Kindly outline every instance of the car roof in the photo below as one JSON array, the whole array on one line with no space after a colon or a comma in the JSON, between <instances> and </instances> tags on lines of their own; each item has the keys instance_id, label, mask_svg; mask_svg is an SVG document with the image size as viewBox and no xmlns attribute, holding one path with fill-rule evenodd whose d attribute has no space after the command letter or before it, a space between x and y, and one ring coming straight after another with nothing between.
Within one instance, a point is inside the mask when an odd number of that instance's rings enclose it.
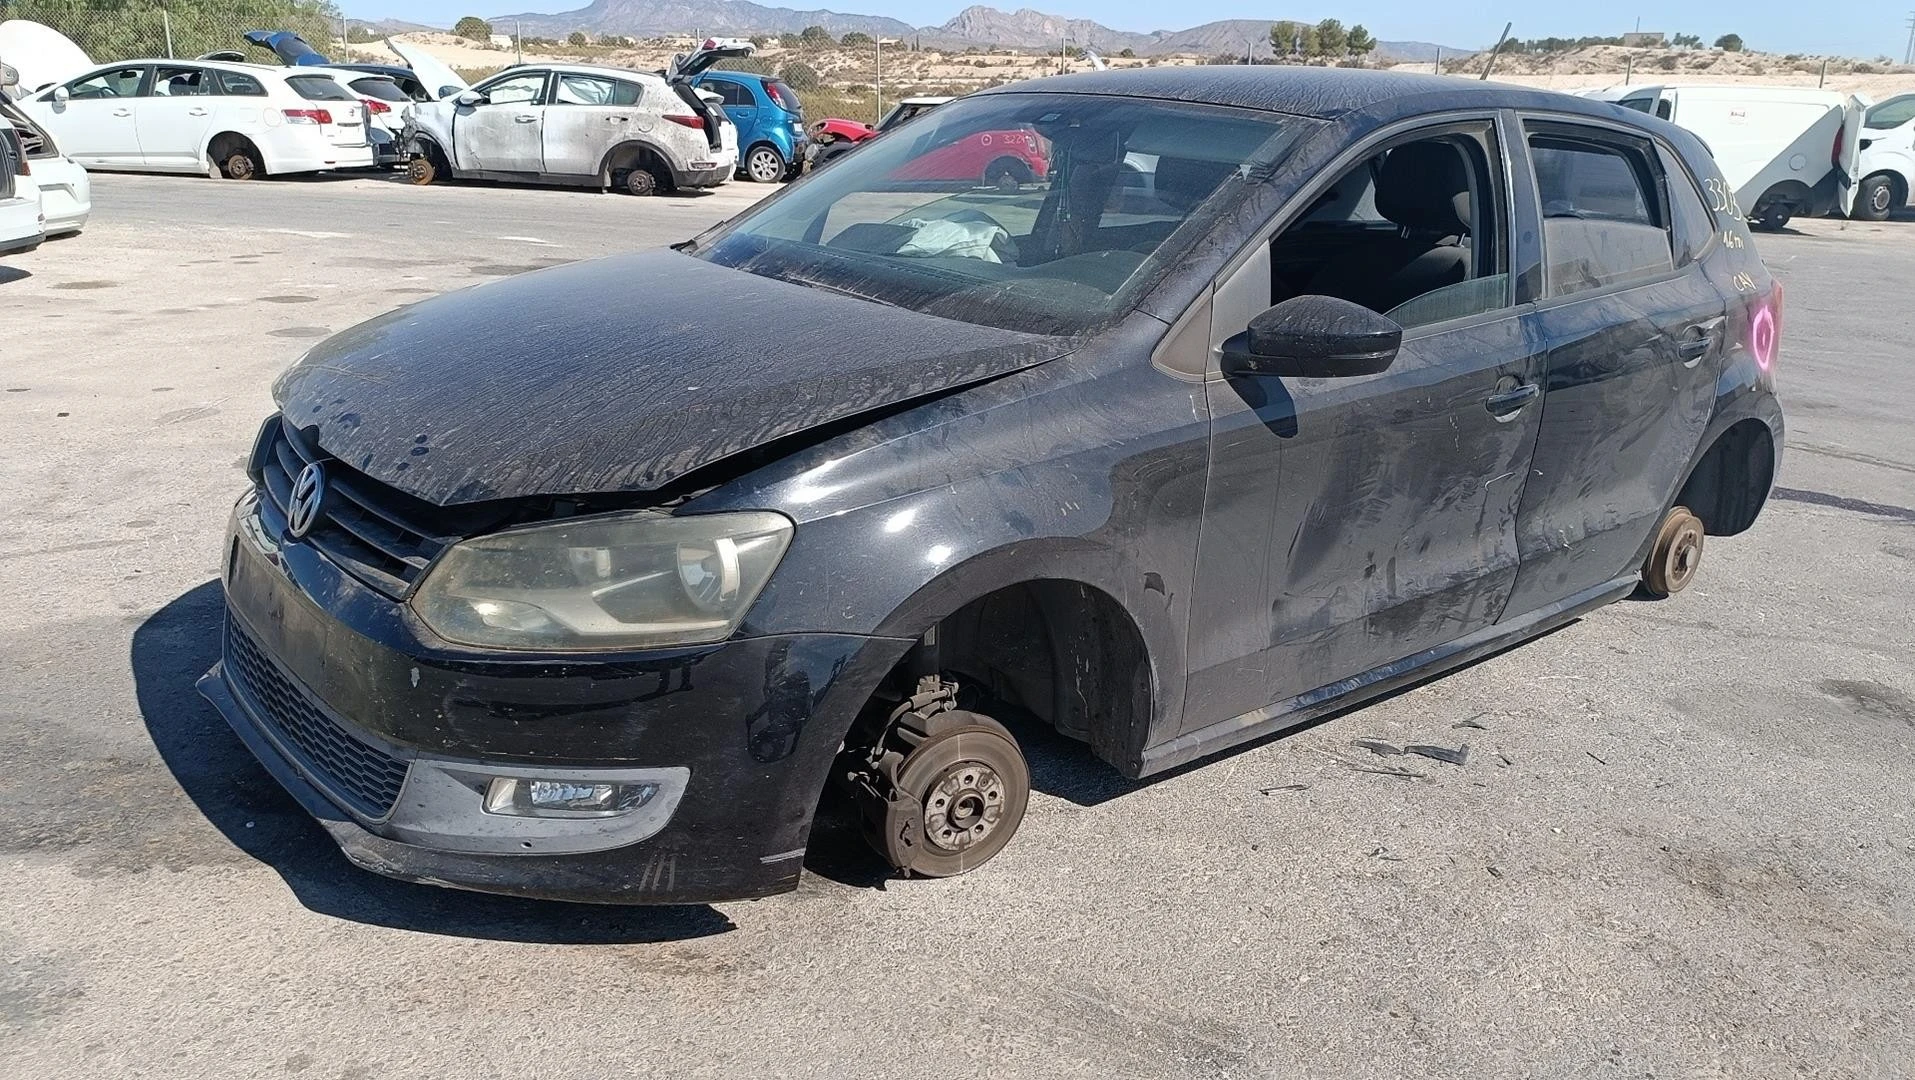
<instances>
[{"instance_id":1,"label":"car roof","mask_svg":"<svg viewBox=\"0 0 1915 1080\"><path fill-rule=\"evenodd\" d=\"M899 100L899 105L926 105L933 106L946 104L955 99L951 96L911 96Z\"/></svg>"},{"instance_id":2,"label":"car roof","mask_svg":"<svg viewBox=\"0 0 1915 1080\"><path fill-rule=\"evenodd\" d=\"M1605 105L1559 93L1470 78L1385 71L1282 65L1206 65L1198 66L1090 71L1039 79L988 89L983 94L1058 92L1155 98L1262 110L1328 119L1371 109L1394 116L1448 109L1514 107L1542 107L1612 117L1616 110ZM1413 109L1400 107L1411 100L1419 106Z\"/></svg>"}]
</instances>

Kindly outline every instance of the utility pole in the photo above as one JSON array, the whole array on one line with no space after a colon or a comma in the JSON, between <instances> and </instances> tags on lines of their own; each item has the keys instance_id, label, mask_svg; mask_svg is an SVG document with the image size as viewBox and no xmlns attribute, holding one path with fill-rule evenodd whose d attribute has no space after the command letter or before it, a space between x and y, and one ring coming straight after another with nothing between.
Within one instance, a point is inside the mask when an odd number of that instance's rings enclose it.
<instances>
[{"instance_id":1,"label":"utility pole","mask_svg":"<svg viewBox=\"0 0 1915 1080\"><path fill-rule=\"evenodd\" d=\"M162 17L166 54L169 59L174 57L174 47L169 15L166 9L161 10Z\"/></svg>"},{"instance_id":2,"label":"utility pole","mask_svg":"<svg viewBox=\"0 0 1915 1080\"><path fill-rule=\"evenodd\" d=\"M1441 65L1442 61L1442 48L1439 46L1436 51L1434 67L1434 74L1441 75L1442 71Z\"/></svg>"},{"instance_id":3,"label":"utility pole","mask_svg":"<svg viewBox=\"0 0 1915 1080\"><path fill-rule=\"evenodd\" d=\"M1905 54L1904 64L1915 64L1915 12L1911 12L1908 21L1910 32L1909 42Z\"/></svg>"}]
</instances>

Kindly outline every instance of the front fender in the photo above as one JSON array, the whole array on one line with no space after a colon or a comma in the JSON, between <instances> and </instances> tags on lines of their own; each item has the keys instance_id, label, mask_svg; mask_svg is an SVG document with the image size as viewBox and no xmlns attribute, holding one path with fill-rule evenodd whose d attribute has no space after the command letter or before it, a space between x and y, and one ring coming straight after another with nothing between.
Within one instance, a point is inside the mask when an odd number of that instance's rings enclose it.
<instances>
[{"instance_id":1,"label":"front fender","mask_svg":"<svg viewBox=\"0 0 1915 1080\"><path fill-rule=\"evenodd\" d=\"M1140 316L1075 354L870 422L796 452L691 501L687 513L750 508L778 510L798 522L791 548L744 623L744 633L840 633L913 638L973 600L1015 584L1046 580L1074 582L1104 594L1131 619L1148 653L1154 691L1151 734L1176 730L1184 697L1185 639L1208 460L1209 420L1201 388L1178 381L1141 361L1163 324Z\"/></svg>"}]
</instances>

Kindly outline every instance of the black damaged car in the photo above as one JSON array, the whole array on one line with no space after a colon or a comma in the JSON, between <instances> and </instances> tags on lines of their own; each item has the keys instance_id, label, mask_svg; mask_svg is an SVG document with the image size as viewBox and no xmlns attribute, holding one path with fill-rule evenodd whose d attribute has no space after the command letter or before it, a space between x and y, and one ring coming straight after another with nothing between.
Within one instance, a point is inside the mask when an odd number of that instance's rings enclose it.
<instances>
[{"instance_id":1,"label":"black damaged car","mask_svg":"<svg viewBox=\"0 0 1915 1080\"><path fill-rule=\"evenodd\" d=\"M1304 722L1547 631L1634 590L1667 596L1696 574L1705 538L1747 530L1768 497L1784 438L1773 382L1782 299L1704 147L1678 127L1594 101L1481 82L1336 70L1216 67L1080 74L999 88L946 105L677 248L548 269L406 307L324 341L280 379L224 553L224 659L200 684L255 753L361 866L396 877L496 892L606 902L706 901L777 893L797 883L814 810L829 783L856 800L875 848L902 872L937 877L976 868L1006 845L1026 811L1030 774L1006 720L1055 727L1127 777L1144 777ZM1013 190L913 181L913 162L958 140L1017 129L1045 143L1053 170Z\"/></svg>"}]
</instances>

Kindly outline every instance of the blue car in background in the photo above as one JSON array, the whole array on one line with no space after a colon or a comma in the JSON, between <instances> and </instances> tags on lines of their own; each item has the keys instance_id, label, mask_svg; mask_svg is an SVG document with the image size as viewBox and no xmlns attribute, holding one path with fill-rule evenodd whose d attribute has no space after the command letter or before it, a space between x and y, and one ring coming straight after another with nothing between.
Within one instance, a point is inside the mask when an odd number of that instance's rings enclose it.
<instances>
[{"instance_id":1,"label":"blue car in background","mask_svg":"<svg viewBox=\"0 0 1915 1080\"><path fill-rule=\"evenodd\" d=\"M719 95L724 112L738 130L739 176L758 183L771 183L795 177L803 165L809 140L798 95L786 84L773 76L726 70L708 72L691 80L695 87Z\"/></svg>"}]
</instances>

